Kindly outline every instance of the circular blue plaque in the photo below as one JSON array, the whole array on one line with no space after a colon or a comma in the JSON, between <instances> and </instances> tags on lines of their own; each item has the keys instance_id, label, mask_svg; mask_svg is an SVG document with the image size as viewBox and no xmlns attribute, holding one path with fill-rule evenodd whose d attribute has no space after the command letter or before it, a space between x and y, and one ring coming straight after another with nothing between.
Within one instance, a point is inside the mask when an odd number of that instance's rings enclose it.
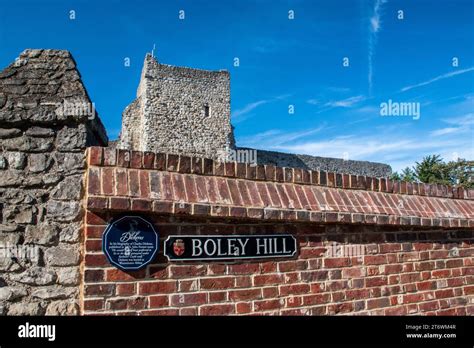
<instances>
[{"instance_id":1,"label":"circular blue plaque","mask_svg":"<svg viewBox=\"0 0 474 348\"><path fill-rule=\"evenodd\" d=\"M103 237L103 251L110 263L122 270L137 270L142 268L151 262L154 258L158 250L159 242L159 237L152 224L141 217L137 216L123 216L110 223L104 232Z\"/></svg>"}]
</instances>

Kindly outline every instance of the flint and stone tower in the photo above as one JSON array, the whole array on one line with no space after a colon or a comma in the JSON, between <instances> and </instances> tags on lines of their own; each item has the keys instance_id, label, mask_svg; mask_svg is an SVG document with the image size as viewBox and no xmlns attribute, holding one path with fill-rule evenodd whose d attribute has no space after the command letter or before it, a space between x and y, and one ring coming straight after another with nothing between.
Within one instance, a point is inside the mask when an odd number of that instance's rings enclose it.
<instances>
[{"instance_id":1,"label":"flint and stone tower","mask_svg":"<svg viewBox=\"0 0 474 348\"><path fill-rule=\"evenodd\" d=\"M118 148L142 151L164 152L214 158L218 158L228 148L235 148L232 126L230 122L230 77L228 71L209 71L161 64L151 55L147 54L145 59L137 94L137 98L123 111L122 128Z\"/></svg>"}]
</instances>

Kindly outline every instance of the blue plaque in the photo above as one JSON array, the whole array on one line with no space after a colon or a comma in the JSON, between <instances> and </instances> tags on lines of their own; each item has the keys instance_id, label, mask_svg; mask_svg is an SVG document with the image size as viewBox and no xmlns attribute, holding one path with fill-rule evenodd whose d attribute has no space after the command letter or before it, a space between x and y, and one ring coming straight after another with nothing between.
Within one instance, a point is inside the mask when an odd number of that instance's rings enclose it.
<instances>
[{"instance_id":1,"label":"blue plaque","mask_svg":"<svg viewBox=\"0 0 474 348\"><path fill-rule=\"evenodd\" d=\"M113 221L108 225L103 235L103 251L111 264L122 270L137 270L142 268L151 262L154 258L158 250L159 242L159 237L152 224L141 217L137 216L124 216Z\"/></svg>"}]
</instances>

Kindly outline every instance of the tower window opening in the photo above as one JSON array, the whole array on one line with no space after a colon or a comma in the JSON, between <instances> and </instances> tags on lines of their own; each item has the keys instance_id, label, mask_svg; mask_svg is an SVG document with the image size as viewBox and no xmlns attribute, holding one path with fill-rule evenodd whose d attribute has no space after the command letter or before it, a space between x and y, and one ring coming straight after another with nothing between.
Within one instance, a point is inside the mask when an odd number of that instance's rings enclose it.
<instances>
[{"instance_id":1,"label":"tower window opening","mask_svg":"<svg viewBox=\"0 0 474 348\"><path fill-rule=\"evenodd\" d=\"M210 116L210 109L209 105L205 104L204 107L204 114L206 117Z\"/></svg>"}]
</instances>

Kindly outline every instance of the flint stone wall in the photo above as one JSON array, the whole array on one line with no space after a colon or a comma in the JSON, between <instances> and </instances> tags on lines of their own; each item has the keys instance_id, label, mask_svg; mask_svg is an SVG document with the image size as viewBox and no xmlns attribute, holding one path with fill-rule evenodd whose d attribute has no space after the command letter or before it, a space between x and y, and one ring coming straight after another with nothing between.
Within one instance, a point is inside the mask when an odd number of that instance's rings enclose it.
<instances>
[{"instance_id":1,"label":"flint stone wall","mask_svg":"<svg viewBox=\"0 0 474 348\"><path fill-rule=\"evenodd\" d=\"M118 147L124 149L130 149L144 151L155 151L190 155L217 158L219 151L234 147L234 141L232 127L230 121L230 79L228 71L209 71L159 64L152 55L147 55L145 60L136 100L126 108L123 114L122 128ZM207 107L209 114L205 115Z\"/></svg>"},{"instance_id":2,"label":"flint stone wall","mask_svg":"<svg viewBox=\"0 0 474 348\"><path fill-rule=\"evenodd\" d=\"M390 176L392 172L391 166L386 164L366 161L347 160L336 158L323 157L297 154L291 154L271 151L257 150L257 160L258 164L267 165L272 165L280 167L285 167L300 168L310 170L319 170L344 174L361 175L381 178ZM239 148L245 150L248 148Z\"/></svg>"},{"instance_id":3,"label":"flint stone wall","mask_svg":"<svg viewBox=\"0 0 474 348\"><path fill-rule=\"evenodd\" d=\"M121 133L116 145L119 149L169 153L218 159L226 155L229 149L235 149L235 143L230 116L230 77L228 71L208 71L160 64L153 56L146 55L136 99L123 111ZM346 161L341 159L291 154L270 151L258 150L257 160L259 164L267 164L279 166L379 177L385 177L391 175L391 167L385 164L363 161ZM205 115L205 106L209 107L209 116Z\"/></svg>"},{"instance_id":4,"label":"flint stone wall","mask_svg":"<svg viewBox=\"0 0 474 348\"><path fill-rule=\"evenodd\" d=\"M92 103L83 85L75 63L69 52L58 50L25 50L14 62L0 73L0 250L3 254L0 258L0 315L71 315L79 313L80 251L83 211L81 202L85 167L85 150L87 146L107 144L107 137L103 126L95 112L87 114L80 110L81 105ZM7 250L18 251L7 247L28 247L30 252L39 251L26 257L11 253L5 257ZM69 104L69 109L62 107Z\"/></svg>"}]
</instances>

